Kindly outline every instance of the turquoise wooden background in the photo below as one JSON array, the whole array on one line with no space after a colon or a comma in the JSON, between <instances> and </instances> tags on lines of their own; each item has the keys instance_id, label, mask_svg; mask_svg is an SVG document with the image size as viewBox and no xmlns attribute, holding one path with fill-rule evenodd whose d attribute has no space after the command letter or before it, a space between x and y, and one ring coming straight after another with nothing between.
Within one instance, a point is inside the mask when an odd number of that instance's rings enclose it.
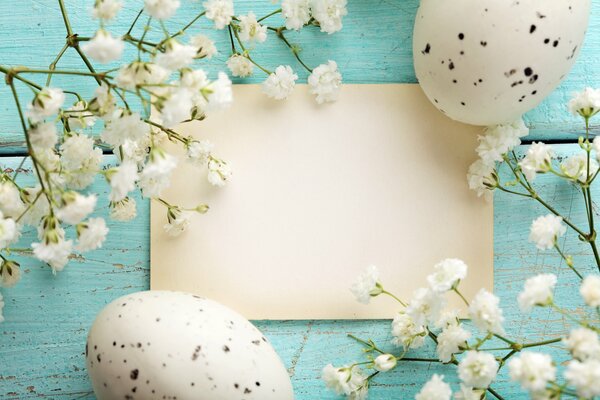
<instances>
[{"instance_id":1,"label":"turquoise wooden background","mask_svg":"<svg viewBox=\"0 0 600 400\"><path fill-rule=\"evenodd\" d=\"M124 294L149 288L149 204L139 199L139 218L128 224L111 223L111 234L103 249L73 259L65 271L54 277L46 266L25 257L20 257L25 276L16 288L3 290L6 322L0 324L0 398L94 398L85 370L83 354L86 332L95 315L105 304ZM321 35L313 31L290 35L291 40L302 45L306 61L313 66L330 58L338 61L346 83L367 83L416 82L411 59L411 31L418 0L390 0L373 3L369 0L351 0L344 30L332 36ZM558 301L580 313L581 301L570 295L576 283L560 259L552 253L537 251L527 240L528 228L532 219L545 211L523 199L498 194L495 199L495 287L502 300L510 333L520 338L553 337L569 328L565 320L542 310L522 317L514 299L526 277L541 271L551 271L560 275L562 284L557 291ZM347 333L373 338L382 343L390 342L389 325L387 321L255 321L276 347L289 370L298 400L337 399L325 389L319 378L322 367L327 363L342 364L361 358L361 349L346 337ZM0 64L46 67L65 41L62 21L54 0L0 1ZM600 86L600 3L595 1L588 36L577 64L565 82L542 104L526 116L532 131L528 140L547 139L560 142L574 142L581 127L567 112L564 105L572 92L587 86ZM428 376L437 371L452 377L452 367L423 363L404 363L392 373L378 377L371 390L371 399L411 398ZM0 168L15 168L21 160L23 148L14 108L5 86L0 86ZM572 188L549 177L540 178L542 193L575 221L583 221L585 215L582 202ZM91 35L96 27L88 17L92 1L70 0L66 2L72 16L74 30L84 36ZM283 62L297 65L283 45L271 37L256 58L270 66ZM566 238L566 250L587 273L592 271L588 250L569 234ZM183 0L184 6L169 25L174 28L183 26L199 8L199 1ZM123 14L111 28L122 33L142 3L128 0ZM253 9L260 15L273 8L268 1L235 0L238 13ZM495 388L508 399L521 398L520 391L502 375ZM213 74L224 67L225 53L216 57L207 67ZM209 31L224 52L228 47L226 33ZM62 62L62 67L81 68L77 57L67 55ZM578 149L573 144L556 145L561 155L568 155ZM104 183L98 182L93 189L102 193L108 191ZM107 215L107 203L100 203L98 214ZM26 163L22 177L33 180ZM34 232L27 231L23 242L33 239ZM88 92L95 86L81 82ZM562 353L557 345L554 349L559 360ZM264 78L259 76L243 82L255 82ZM206 31L207 23L199 25ZM105 163L113 162L108 155Z\"/></svg>"}]
</instances>

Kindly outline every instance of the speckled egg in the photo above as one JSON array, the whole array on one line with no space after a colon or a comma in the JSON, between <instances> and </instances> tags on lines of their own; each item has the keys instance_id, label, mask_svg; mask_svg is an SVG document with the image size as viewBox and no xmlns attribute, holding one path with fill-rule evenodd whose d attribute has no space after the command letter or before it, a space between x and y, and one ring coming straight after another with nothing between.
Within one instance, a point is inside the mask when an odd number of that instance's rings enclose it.
<instances>
[{"instance_id":1,"label":"speckled egg","mask_svg":"<svg viewBox=\"0 0 600 400\"><path fill-rule=\"evenodd\" d=\"M426 95L436 107L453 119L475 125L491 125L513 121L537 105L552 91L557 87L570 70L582 46L589 19L591 0L421 0L415 23L413 40L414 64L418 80Z\"/></svg>"},{"instance_id":2,"label":"speckled egg","mask_svg":"<svg viewBox=\"0 0 600 400\"><path fill-rule=\"evenodd\" d=\"M288 374L280 359L266 338L252 324L235 312L213 301L186 293L162 291L146 291L122 297L106 306L97 317L90 330L86 347L87 368L97 398L101 400L133 399L256 400L293 400L293 392Z\"/></svg>"}]
</instances>

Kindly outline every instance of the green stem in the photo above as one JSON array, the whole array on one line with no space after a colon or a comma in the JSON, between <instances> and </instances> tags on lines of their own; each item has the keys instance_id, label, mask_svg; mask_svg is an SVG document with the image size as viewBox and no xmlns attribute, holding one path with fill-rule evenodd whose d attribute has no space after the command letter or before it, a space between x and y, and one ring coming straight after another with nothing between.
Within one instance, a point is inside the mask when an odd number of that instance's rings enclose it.
<instances>
[{"instance_id":1,"label":"green stem","mask_svg":"<svg viewBox=\"0 0 600 400\"><path fill-rule=\"evenodd\" d=\"M282 11L281 7L280 9L274 11L258 19L257 22L259 22L259 23L268 18L272 16L282 12Z\"/></svg>"},{"instance_id":2,"label":"green stem","mask_svg":"<svg viewBox=\"0 0 600 400\"><path fill-rule=\"evenodd\" d=\"M391 297L401 304L401 305L405 307L407 306L405 302L404 302L396 296L393 294L383 289L382 294L385 294Z\"/></svg>"},{"instance_id":3,"label":"green stem","mask_svg":"<svg viewBox=\"0 0 600 400\"><path fill-rule=\"evenodd\" d=\"M278 37L289 47L295 57L298 61L309 73L313 73L313 70L305 64L299 55L298 49L291 44L284 35L282 29L278 29L276 32Z\"/></svg>"},{"instance_id":4,"label":"green stem","mask_svg":"<svg viewBox=\"0 0 600 400\"><path fill-rule=\"evenodd\" d=\"M536 347L541 346L549 344L557 343L563 340L561 339L563 338L554 338L556 339L551 339L543 341L533 343L525 344L521 347L524 348Z\"/></svg>"},{"instance_id":5,"label":"green stem","mask_svg":"<svg viewBox=\"0 0 600 400\"><path fill-rule=\"evenodd\" d=\"M583 280L583 276L577 271L573 265L572 259L568 258L562 251L556 242L554 246L561 257L565 262L568 267L582 280Z\"/></svg>"},{"instance_id":6,"label":"green stem","mask_svg":"<svg viewBox=\"0 0 600 400\"><path fill-rule=\"evenodd\" d=\"M99 85L101 85L102 81L103 80L105 76L104 74L100 75L102 79L99 77L91 63L87 57L83 52L77 43L74 47L74 48L87 67L90 72L91 73L98 84Z\"/></svg>"},{"instance_id":7,"label":"green stem","mask_svg":"<svg viewBox=\"0 0 600 400\"><path fill-rule=\"evenodd\" d=\"M124 36L129 36L131 33L134 27L142 14L144 10L144 8L142 8L138 13L130 26L127 32Z\"/></svg>"},{"instance_id":8,"label":"green stem","mask_svg":"<svg viewBox=\"0 0 600 400\"><path fill-rule=\"evenodd\" d=\"M355 336L351 334L348 334L348 338L349 337L362 344L381 354L387 354L384 352L380 349L371 341L366 341Z\"/></svg>"},{"instance_id":9,"label":"green stem","mask_svg":"<svg viewBox=\"0 0 600 400\"><path fill-rule=\"evenodd\" d=\"M528 198L532 198L532 196L528 194L518 192L507 189L500 185L498 185L497 188L502 191L508 193L512 194L517 195Z\"/></svg>"},{"instance_id":10,"label":"green stem","mask_svg":"<svg viewBox=\"0 0 600 400\"><path fill-rule=\"evenodd\" d=\"M64 0L58 0L65 27L67 32L67 36L72 36L73 34L72 30L68 16L64 2Z\"/></svg>"},{"instance_id":11,"label":"green stem","mask_svg":"<svg viewBox=\"0 0 600 400\"><path fill-rule=\"evenodd\" d=\"M49 66L48 70L54 71L56 68L57 64L65 53L68 48L69 48L69 44L67 42L60 51L57 56L54 60ZM52 74L49 74L46 83L46 87L50 86L51 81L52 77Z\"/></svg>"},{"instance_id":12,"label":"green stem","mask_svg":"<svg viewBox=\"0 0 600 400\"><path fill-rule=\"evenodd\" d=\"M460 297L465 304L465 305L469 306L469 302L468 301L462 294L458 289L459 288L454 287L452 290Z\"/></svg>"}]
</instances>

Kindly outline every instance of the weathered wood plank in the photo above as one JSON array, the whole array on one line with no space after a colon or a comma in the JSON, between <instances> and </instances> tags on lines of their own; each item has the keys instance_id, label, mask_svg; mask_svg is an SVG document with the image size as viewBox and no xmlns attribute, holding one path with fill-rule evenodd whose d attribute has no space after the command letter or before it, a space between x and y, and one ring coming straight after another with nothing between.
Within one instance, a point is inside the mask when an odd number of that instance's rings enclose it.
<instances>
[{"instance_id":1,"label":"weathered wood plank","mask_svg":"<svg viewBox=\"0 0 600 400\"><path fill-rule=\"evenodd\" d=\"M303 56L308 64L313 66L330 59L338 60L346 83L415 83L411 49L412 31L418 0L389 0L369 1L349 1L349 11L343 31L330 36L311 30L289 34L289 39L303 47ZM16 6L14 2L0 2L0 30L6 37L0 44L0 64L17 65L45 68L50 64L64 43L65 34L61 17L54 0L28 0ZM589 32L579 60L567 80L545 101L526 117L532 129L531 139L574 139L574 133L580 131L580 125L568 113L564 105L572 92L581 89L586 85L600 87L600 69L596 67L600 62L600 2L594 2ZM23 151L23 139L10 93L6 85L0 85L0 92L0 154L14 155ZM307 74L302 70L284 45L272 35L266 43L260 45L260 53L255 59L271 68L277 63L290 63L299 73L301 80L305 80ZM74 30L82 36L91 36L97 26L88 13L93 1L66 0ZM230 47L226 31L208 30L208 23L204 21L191 33L206 32L216 40L220 54L210 61L203 64L212 76L223 68ZM181 9L168 25L175 29L183 27L201 8L200 1L184 1ZM143 2L137 0L128 2L120 16L110 27L113 31L124 33ZM260 16L274 9L269 1L235 0L237 12L243 13L253 9ZM96 83L90 79L58 79L55 84L76 87L85 95L91 94ZM71 50L61 61L60 66L69 69L83 68L81 62ZM265 76L258 72L255 76L237 82L254 83L263 80ZM126 54L132 55L136 49L130 48ZM271 22L276 25L279 21L276 16ZM149 37L160 33L155 30ZM133 32L139 35L139 28Z\"/></svg>"},{"instance_id":2,"label":"weathered wood plank","mask_svg":"<svg viewBox=\"0 0 600 400\"><path fill-rule=\"evenodd\" d=\"M83 355L86 331L96 314L105 304L124 294L146 289L149 285L149 220L148 203L138 198L139 206L138 218L128 224L110 222L111 236L103 248L76 259L61 273L54 277L48 268L29 258L20 256L24 271L24 278L15 288L2 290L6 303L4 311L7 321L0 325L0 398L23 398L46 397L61 399L93 398L86 373ZM528 316L523 316L518 309L515 298L526 278L538 272L551 271L560 276L560 284L556 291L557 302L576 313L582 313L582 300L574 294L577 281L574 275L554 253L537 251L533 244L527 242L529 225L534 218L545 213L541 207L525 199L498 193L495 200L495 288L505 310L507 331L519 339L531 341L544 337L554 337L568 329L567 321L545 310L539 310ZM297 400L338 399L333 393L326 391L320 379L322 366L330 362L340 365L361 359L361 348L345 335L350 332L361 337L374 339L391 351L390 321L255 321L256 325L264 331L280 354L292 377ZM445 373L455 383L453 367L424 363L405 363L392 373L379 376L371 390L371 399L410 398L433 372ZM557 179L551 176L541 176L538 181L542 195L578 224L585 224L585 210L579 194L568 184L557 184ZM574 256L576 266L586 273L594 272L589 249L570 232L565 237L565 251ZM508 399L521 398L516 386L508 381L504 372L495 387ZM106 185L98 180L92 189L102 194L98 215L107 216ZM557 145L561 158L579 149L574 145ZM0 158L0 167L16 167L21 158ZM559 361L564 359L565 353L557 344L552 351ZM35 236L31 229L24 233L24 245ZM355 277L341 277L340 284L347 285ZM432 347L427 347L417 353L423 356L431 353ZM31 171L24 171L22 178L32 180ZM596 187L593 195L600 196L600 189ZM391 290L394 282L385 282Z\"/></svg>"}]
</instances>

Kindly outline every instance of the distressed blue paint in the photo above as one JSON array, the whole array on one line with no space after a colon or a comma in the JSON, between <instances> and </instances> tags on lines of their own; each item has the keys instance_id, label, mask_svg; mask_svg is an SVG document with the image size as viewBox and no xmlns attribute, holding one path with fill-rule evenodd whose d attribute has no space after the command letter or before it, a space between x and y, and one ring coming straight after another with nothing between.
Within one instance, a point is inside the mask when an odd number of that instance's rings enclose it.
<instances>
[{"instance_id":1,"label":"distressed blue paint","mask_svg":"<svg viewBox=\"0 0 600 400\"><path fill-rule=\"evenodd\" d=\"M110 222L111 233L104 248L74 259L63 272L54 277L48 268L28 257L18 256L24 268L24 278L15 288L2 290L7 304L4 313L7 321L0 325L0 398L52 397L62 399L93 398L85 370L83 356L86 331L96 314L105 304L124 294L149 288L149 220L148 203L138 198L140 207L137 219L129 223ZM544 338L553 338L567 330L568 324L563 318L542 309L526 317L519 312L515 298L526 278L538 272L553 272L560 276L560 284L556 292L557 301L577 315L583 312L581 300L577 295L575 276L554 253L537 251L527 240L529 226L533 218L546 213L540 206L523 198L497 193L495 201L495 288L504 308L509 335L520 340L534 341ZM390 344L389 321L256 321L257 326L264 331L280 354L291 374L297 399L304 400L339 398L326 390L319 378L322 367L329 362L341 365L361 358L361 348L345 335L349 332L361 337L374 339L386 349L395 350ZM405 363L395 371L378 377L371 390L371 399L410 398L433 372L445 373L454 384L453 366L423 363ZM585 211L580 194L567 184L559 184L553 176L541 176L537 182L542 196L578 224L585 226ZM564 238L565 252L574 255L576 266L586 273L594 272L589 249L570 232ZM520 392L503 373L495 387L509 399L522 398ZM98 215L107 216L106 183L99 181L91 188L101 194ZM559 157L571 154L579 148L575 145L557 145ZM0 158L0 167L14 167L20 162L19 158ZM555 344L550 352L562 361L566 353ZM22 241L24 245L35 238L31 229L25 233ZM426 357L434 350L429 346L415 353ZM21 175L23 179L33 182L32 171L28 170ZM393 290L394 282L386 282L386 287ZM596 186L593 193L598 198L600 191Z\"/></svg>"},{"instance_id":2,"label":"distressed blue paint","mask_svg":"<svg viewBox=\"0 0 600 400\"><path fill-rule=\"evenodd\" d=\"M349 2L349 11L343 31L330 36L311 29L289 33L288 38L301 46L303 57L309 65L315 66L330 59L338 60L346 83L416 83L412 60L412 28L419 0L357 0ZM9 39L0 42L0 64L46 68L52 61L64 43L65 34L62 20L54 0L27 0L16 5L9 1L0 2L0 32L10 33ZM572 92L587 86L600 87L600 10L600 2L594 2L589 32L580 57L572 72L562 85L535 110L526 115L532 130L531 139L573 139L578 128L573 117L568 114L564 105ZM22 151L23 140L11 96L7 87L2 85L0 89L0 131L3 139L0 143L3 154L14 154ZM272 34L266 43L257 45L256 60L271 69L280 63L289 63L298 71L302 82L306 77L306 73L295 60L287 48ZM191 29L191 33L205 32L215 39L220 53L212 60L200 63L213 76L220 70L225 69L224 62L228 56L230 47L227 32L208 29L211 24L204 20ZM90 17L89 12L92 1L66 0L74 30L82 36L91 36L98 26ZM201 10L201 1L184 1L181 9L167 25L174 30L180 29ZM124 10L110 28L114 32L126 33L130 23L142 4L141 0L127 2ZM260 16L274 10L270 1L235 0L238 14L253 10ZM75 87L87 97L92 93L95 83L91 78L69 78L55 79L57 85ZM61 61L60 66L66 69L83 69L82 62L71 49ZM264 75L258 70L254 77L237 82L250 83L263 81ZM267 20L277 27L281 22L280 16ZM158 28L148 34L150 39L161 36ZM129 47L125 57L135 56L135 48ZM141 24L133 32L134 36L140 36ZM43 83L46 79L38 76L38 82ZM22 94L31 94L25 89Z\"/></svg>"},{"instance_id":3,"label":"distressed blue paint","mask_svg":"<svg viewBox=\"0 0 600 400\"><path fill-rule=\"evenodd\" d=\"M139 216L135 221L125 224L110 222L112 234L103 249L73 260L64 272L54 278L47 268L27 257L18 257L24 265L24 278L16 288L4 290L6 322L0 325L0 398L93 398L84 367L83 352L86 331L94 316L104 305L120 295L148 288L149 274L149 215L147 202L139 200ZM349 3L350 12L342 32L330 37L309 31L290 34L290 39L303 47L305 60L313 66L330 58L338 60L346 82L357 83L415 82L411 58L411 31L418 0L356 1ZM561 285L557 291L557 300L577 313L581 313L581 300L573 294L576 281L558 257L548 252L538 252L527 240L528 226L533 218L544 213L540 207L521 198L498 194L495 200L495 269L496 291L502 298L510 333L522 337L551 337L566 330L567 322L543 310L523 318L514 300L525 277L541 271L553 271L561 275ZM267 334L290 370L298 400L338 398L324 389L319 377L322 366L329 362L343 364L361 358L361 351L345 334L349 332L385 343L389 342L389 321L256 321L257 325ZM62 23L53 0L28 0L16 6L14 2L0 2L0 30L11 38L0 43L0 64L46 67L65 40ZM587 85L600 86L600 2L594 2L589 32L579 60L570 76L545 102L526 116L533 129L531 138L573 139L578 126L563 107L571 92ZM451 367L420 364L404 364L395 372L378 377L371 391L371 399L410 398L430 374L437 371L452 376ZM0 88L0 153L6 156L23 150L14 108L6 87ZM574 220L583 223L585 216L580 196L568 185L557 185L553 177L544 177L539 180L544 195ZM306 77L282 44L271 38L262 47L258 60L270 68L277 62L289 63L299 69L302 80ZM96 26L87 18L90 1L68 0L75 30L83 36L92 34ZM225 32L208 31L205 22L193 32L204 31L214 37L222 53L206 65L212 75L223 67L229 45ZM589 250L570 233L566 237L566 250L586 272L592 271ZM141 3L130 0L121 16L111 27L122 33ZM199 10L200 2L184 1L184 6L171 23L173 27L182 26L188 18ZM249 10L250 4L259 15L272 8L268 1L235 0L240 13ZM503 374L497 387L508 398L522 398ZM80 68L78 58L68 54L60 64L67 68ZM15 158L0 158L0 165L15 167L19 161ZM562 155L575 151L576 146L560 145ZM98 181L93 189L105 194L108 189ZM98 214L107 216L106 201L102 200ZM89 95L94 83L79 83ZM23 243L33 240L35 232L27 231ZM57 79L56 84L76 83L72 80ZM243 82L255 82L263 78L258 75ZM555 355L565 354L555 345ZM32 181L31 174L26 172L22 176Z\"/></svg>"}]
</instances>

